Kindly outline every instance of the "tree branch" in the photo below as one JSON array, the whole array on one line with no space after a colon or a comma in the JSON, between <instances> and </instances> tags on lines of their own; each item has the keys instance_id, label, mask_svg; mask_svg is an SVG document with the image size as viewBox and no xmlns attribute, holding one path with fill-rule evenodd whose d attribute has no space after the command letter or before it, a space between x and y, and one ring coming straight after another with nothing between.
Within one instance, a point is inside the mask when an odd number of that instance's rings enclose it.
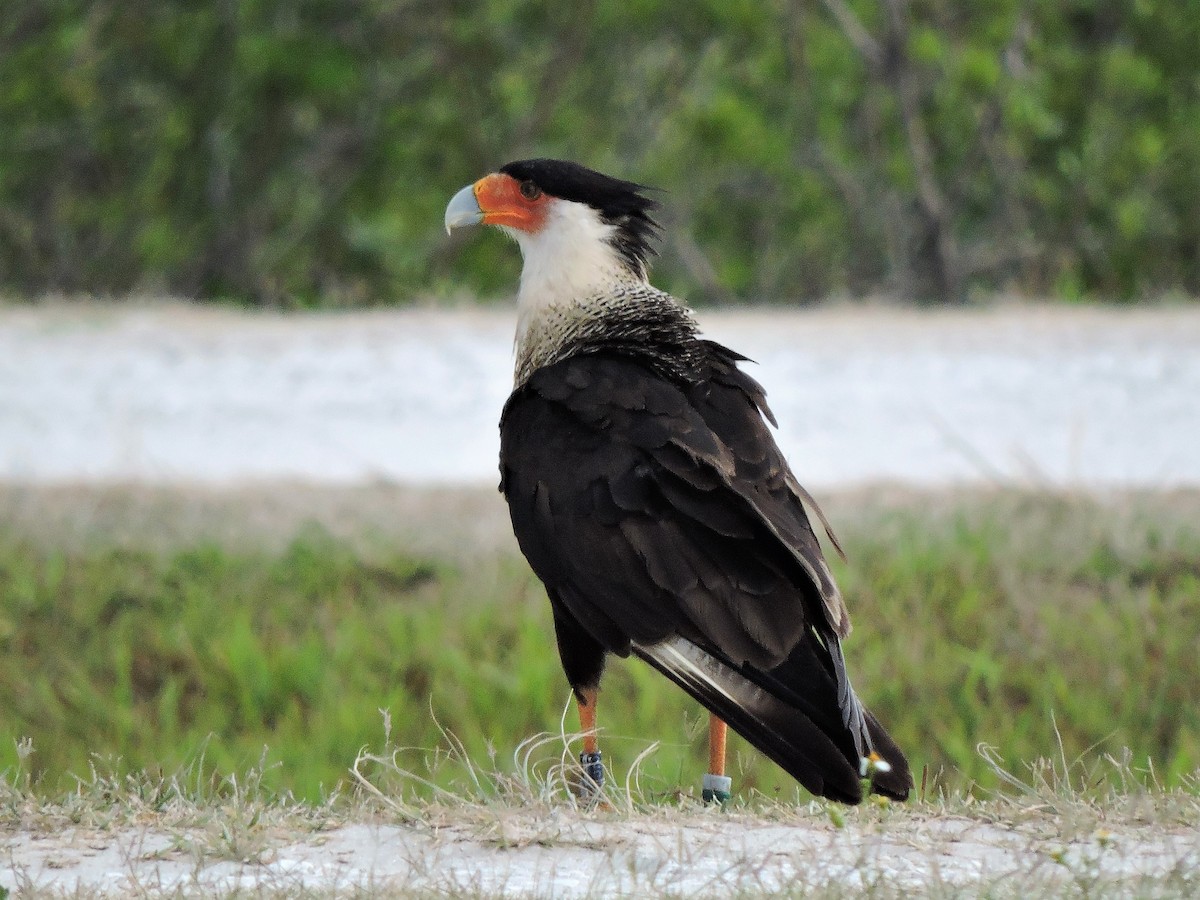
<instances>
[{"instance_id":1,"label":"tree branch","mask_svg":"<svg viewBox=\"0 0 1200 900\"><path fill-rule=\"evenodd\" d=\"M871 69L878 71L884 67L885 55L879 42L869 33L855 14L843 0L822 0L823 4L839 24L844 34Z\"/></svg>"}]
</instances>

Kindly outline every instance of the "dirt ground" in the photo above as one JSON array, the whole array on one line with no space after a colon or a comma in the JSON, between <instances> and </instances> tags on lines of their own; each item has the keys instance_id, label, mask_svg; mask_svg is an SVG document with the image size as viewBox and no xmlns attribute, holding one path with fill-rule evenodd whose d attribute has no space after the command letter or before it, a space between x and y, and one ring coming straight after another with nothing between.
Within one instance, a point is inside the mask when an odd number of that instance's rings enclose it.
<instances>
[{"instance_id":1,"label":"dirt ground","mask_svg":"<svg viewBox=\"0 0 1200 900\"><path fill-rule=\"evenodd\" d=\"M1195 823L1156 821L1163 811L1147 807L1141 818L1119 811L998 803L954 810L918 806L910 809L872 808L843 814L815 804L767 816L699 809L633 814L579 811L569 805L531 810L496 808L444 813L426 822L401 824L367 816L365 821L277 823L240 837L218 821L190 825L151 820L121 827L34 829L0 832L0 883L16 896L335 895L460 895L492 897L747 896L770 894L901 896L1192 896L1200 887L1200 836Z\"/></svg>"}]
</instances>

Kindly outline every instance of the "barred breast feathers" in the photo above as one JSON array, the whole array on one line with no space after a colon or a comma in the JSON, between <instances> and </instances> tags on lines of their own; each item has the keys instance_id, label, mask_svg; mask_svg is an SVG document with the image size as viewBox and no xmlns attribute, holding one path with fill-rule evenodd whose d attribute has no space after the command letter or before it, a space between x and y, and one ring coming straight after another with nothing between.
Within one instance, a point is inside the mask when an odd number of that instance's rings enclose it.
<instances>
[{"instance_id":1,"label":"barred breast feathers","mask_svg":"<svg viewBox=\"0 0 1200 900\"><path fill-rule=\"evenodd\" d=\"M608 350L645 359L649 367L672 379L691 380L702 353L697 334L698 328L691 310L670 295L639 279L627 279L613 284L604 290L573 300L541 304L521 323L516 336L515 387L521 387L536 370L577 354Z\"/></svg>"}]
</instances>

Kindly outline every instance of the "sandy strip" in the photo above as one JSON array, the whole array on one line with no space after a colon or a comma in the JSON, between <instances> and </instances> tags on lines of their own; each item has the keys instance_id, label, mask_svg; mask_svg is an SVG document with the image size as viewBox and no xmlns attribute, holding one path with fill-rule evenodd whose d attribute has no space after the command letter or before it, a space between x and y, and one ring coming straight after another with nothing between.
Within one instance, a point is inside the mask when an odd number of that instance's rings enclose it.
<instances>
[{"instance_id":1,"label":"sandy strip","mask_svg":"<svg viewBox=\"0 0 1200 900\"><path fill-rule=\"evenodd\" d=\"M350 824L314 833L278 832L256 846L251 859L237 860L208 831L151 827L0 836L0 853L13 867L0 881L7 888L61 893L94 892L107 896L184 891L222 894L239 891L338 891L469 893L487 896L726 896L733 893L823 890L893 894L950 889L1010 893L1090 889L1149 895L1163 878L1194 885L1200 863L1200 835L1186 828L1117 823L1083 833L1050 816L1018 822L989 820L990 816L865 815L839 829L815 807L789 821L766 821L739 814L684 815L672 822L667 813L623 819L563 809L543 814L493 809L490 825L443 823L437 828L388 824Z\"/></svg>"}]
</instances>

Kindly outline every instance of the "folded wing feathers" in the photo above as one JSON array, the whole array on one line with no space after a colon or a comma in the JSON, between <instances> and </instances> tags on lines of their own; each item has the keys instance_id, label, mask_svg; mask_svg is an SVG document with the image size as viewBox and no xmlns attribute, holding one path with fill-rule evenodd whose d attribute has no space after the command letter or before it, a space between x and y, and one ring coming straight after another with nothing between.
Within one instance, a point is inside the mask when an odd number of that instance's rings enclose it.
<instances>
[{"instance_id":1,"label":"folded wing feathers","mask_svg":"<svg viewBox=\"0 0 1200 900\"><path fill-rule=\"evenodd\" d=\"M635 645L632 651L673 681L703 705L716 714L814 794L849 803L860 802L862 794L857 772L845 755L823 731L799 709L786 704L724 662L685 639L673 638L651 646Z\"/></svg>"},{"instance_id":2,"label":"folded wing feathers","mask_svg":"<svg viewBox=\"0 0 1200 900\"><path fill-rule=\"evenodd\" d=\"M837 639L825 639L823 642L832 659L837 687L837 703L842 715L843 724L849 731L854 741L859 758L866 757L874 748L864 720L863 709L850 683L840 643Z\"/></svg>"},{"instance_id":3,"label":"folded wing feathers","mask_svg":"<svg viewBox=\"0 0 1200 900\"><path fill-rule=\"evenodd\" d=\"M527 386L550 403L510 401L502 434L502 473L518 538L537 573L558 591L565 605L606 649L624 656L632 650L727 722L814 793L853 803L861 798L857 760L876 748L895 765L889 781L877 777L876 786L891 796L904 797L912 780L902 753L854 696L839 641L850 630L846 608L803 509L807 502L841 552L820 509L792 475L758 413L769 418L761 388L730 363L711 389L688 395L664 382L645 379L632 363L592 357L563 362L566 378L536 372ZM815 638L802 652L809 670L796 670L794 658L776 671L805 630ZM768 533L779 547L763 554L745 552ZM717 564L732 551L737 565ZM524 463L503 469L514 453ZM806 599L803 608L793 608L799 590ZM601 433L608 451L595 453ZM576 432L571 418L587 427Z\"/></svg>"}]
</instances>

